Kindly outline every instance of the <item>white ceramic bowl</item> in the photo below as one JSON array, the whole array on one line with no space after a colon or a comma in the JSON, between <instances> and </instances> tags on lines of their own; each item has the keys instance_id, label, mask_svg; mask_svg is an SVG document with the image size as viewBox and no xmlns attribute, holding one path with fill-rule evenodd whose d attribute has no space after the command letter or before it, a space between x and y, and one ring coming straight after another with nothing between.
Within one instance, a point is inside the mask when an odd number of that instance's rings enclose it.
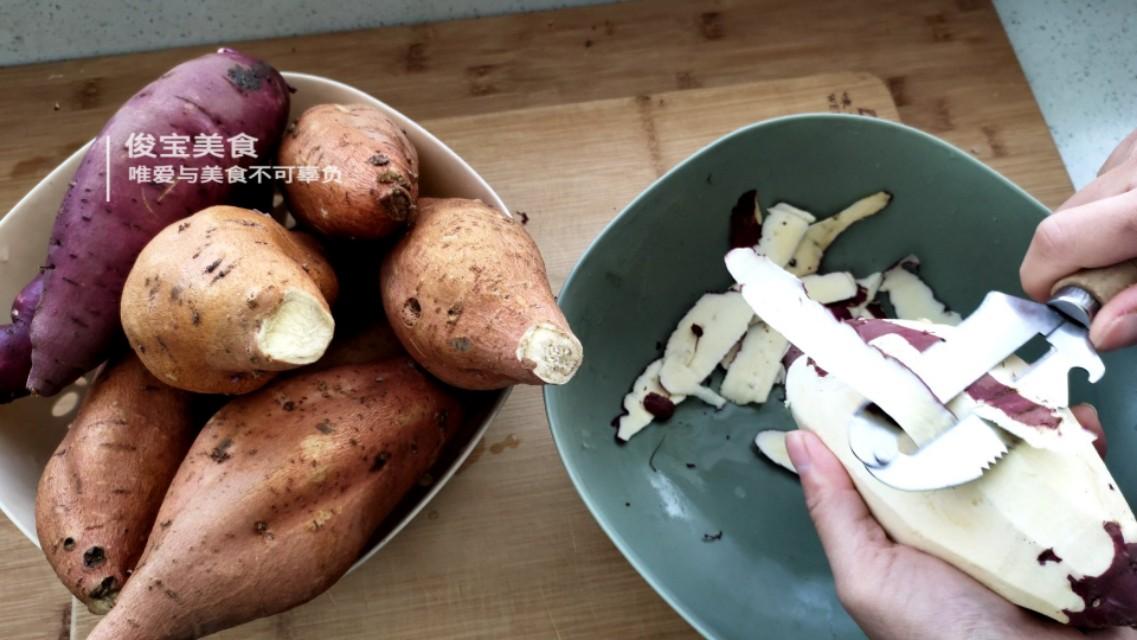
<instances>
[{"instance_id":1,"label":"white ceramic bowl","mask_svg":"<svg viewBox=\"0 0 1137 640\"><path fill-rule=\"evenodd\" d=\"M32 543L38 545L34 514L36 488L41 472L62 437L89 382L90 374L53 398L25 398L0 407L0 509ZM314 75L284 72L285 79L297 91L292 95L290 120L298 117L307 108L320 103L361 103L376 106L401 125L418 150L421 165L420 190L423 195L478 198L509 215L509 209L489 185L451 149L411 119L368 94L341 83ZM90 142L70 156L30 191L0 222L0 306L6 306L43 263L53 222L70 180ZM459 436L432 471L433 484L413 492L376 534L375 544L363 554L353 569L372 556L410 521L456 472L483 434L507 395L505 391L494 394L482 394L469 409L466 424Z\"/></svg>"}]
</instances>

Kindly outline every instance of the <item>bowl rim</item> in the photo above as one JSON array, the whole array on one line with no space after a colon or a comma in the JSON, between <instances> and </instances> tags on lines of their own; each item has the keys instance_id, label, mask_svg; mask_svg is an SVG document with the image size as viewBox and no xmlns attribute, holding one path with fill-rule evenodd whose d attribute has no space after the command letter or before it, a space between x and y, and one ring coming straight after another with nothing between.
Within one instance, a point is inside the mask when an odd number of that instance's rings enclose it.
<instances>
[{"instance_id":1,"label":"bowl rim","mask_svg":"<svg viewBox=\"0 0 1137 640\"><path fill-rule=\"evenodd\" d=\"M633 212L652 193L676 174L733 139L756 130L774 128L804 121L818 121L830 126L862 125L901 131L965 159L991 176L1044 213L1049 213L1049 209L1035 197L1006 177L964 150L936 136L902 122L852 114L820 112L808 112L768 118L735 129L706 144L673 166L649 184L615 215L590 242L566 277L559 293L561 300L579 276L585 262L597 248L600 241L615 231L616 226ZM576 491L599 526L636 571L661 598L699 633L705 637L716 638L721 637L709 627L709 621L705 620L675 594L651 568L651 564L638 555L631 542L620 533L599 504L598 494L587 488L584 477L576 466L569 464L568 444L558 436L558 430L571 428L555 419L553 407L558 404L557 389L545 385L542 393L547 421L559 457Z\"/></svg>"}]
</instances>

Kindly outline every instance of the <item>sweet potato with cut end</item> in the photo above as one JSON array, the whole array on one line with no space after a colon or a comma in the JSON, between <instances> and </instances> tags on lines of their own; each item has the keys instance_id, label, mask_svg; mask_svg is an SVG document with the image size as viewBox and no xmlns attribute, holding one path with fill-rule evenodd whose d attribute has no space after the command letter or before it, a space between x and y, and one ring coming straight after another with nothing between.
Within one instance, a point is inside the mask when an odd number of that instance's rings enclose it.
<instances>
[{"instance_id":1,"label":"sweet potato with cut end","mask_svg":"<svg viewBox=\"0 0 1137 640\"><path fill-rule=\"evenodd\" d=\"M310 108L291 126L281 145L280 162L292 166L316 166L322 171L333 166L339 170L339 180L292 181L284 185L286 198L292 213L299 220L327 235L358 238L377 238L390 235L401 228L414 209L418 193L419 164L417 151L402 129L382 111L369 105L322 104Z\"/></svg>"},{"instance_id":2,"label":"sweet potato with cut end","mask_svg":"<svg viewBox=\"0 0 1137 640\"><path fill-rule=\"evenodd\" d=\"M56 217L44 267L44 292L30 325L31 351L26 361L0 361L0 377L8 394L26 387L38 395L51 396L108 357L120 334L118 307L125 279L138 253L164 226L208 206L225 203L237 196L238 186L227 182L174 180L171 184L131 178L131 167L151 169L158 165L173 165L176 171L198 171L207 166L243 166L270 163L286 123L289 106L289 89L280 74L266 63L230 49L222 49L176 66L129 98L96 137L77 170ZM163 158L162 136L186 135L185 158ZM254 139L255 156L233 157L227 139L243 134ZM222 157L192 154L194 140L206 135L223 146ZM15 387L7 385L10 373L25 368L26 380ZM146 135L156 144L146 150Z\"/></svg>"},{"instance_id":3,"label":"sweet potato with cut end","mask_svg":"<svg viewBox=\"0 0 1137 640\"><path fill-rule=\"evenodd\" d=\"M384 259L381 271L381 293L388 319L406 350L431 373L447 383L465 389L494 389L516 384L562 384L570 380L582 361L583 349L554 300L539 249L520 223L477 200L422 198L407 233Z\"/></svg>"},{"instance_id":4,"label":"sweet potato with cut end","mask_svg":"<svg viewBox=\"0 0 1137 640\"><path fill-rule=\"evenodd\" d=\"M403 357L375 364L348 366L284 378L256 393L236 399L215 415L200 433L169 489L142 559L111 612L95 628L88 640L170 640L197 637L302 604L333 585L354 563L377 528L405 494L434 463L447 440L459 429L461 408L454 393L425 376L410 359Z\"/></svg>"},{"instance_id":5,"label":"sweet potato with cut end","mask_svg":"<svg viewBox=\"0 0 1137 640\"><path fill-rule=\"evenodd\" d=\"M192 395L157 381L130 352L107 365L97 378L70 428L43 471L36 497L36 528L42 550L64 585L95 614L109 611L141 554L167 488L193 439L194 425L190 403Z\"/></svg>"},{"instance_id":6,"label":"sweet potato with cut end","mask_svg":"<svg viewBox=\"0 0 1137 640\"><path fill-rule=\"evenodd\" d=\"M333 336L334 324L329 305L337 293L337 279L312 237L286 230L267 215L234 207L210 207L161 231L140 254L125 284L121 309L122 324L132 347L150 372L169 385L196 392L237 394L249 392L266 384L276 372L315 362L323 353Z\"/></svg>"}]
</instances>

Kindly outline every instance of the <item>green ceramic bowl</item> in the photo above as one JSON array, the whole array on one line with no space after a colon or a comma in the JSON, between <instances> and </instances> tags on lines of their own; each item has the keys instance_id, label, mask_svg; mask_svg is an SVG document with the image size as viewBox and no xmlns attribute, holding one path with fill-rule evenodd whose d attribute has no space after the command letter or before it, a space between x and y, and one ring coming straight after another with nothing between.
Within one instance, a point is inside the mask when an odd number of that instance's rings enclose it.
<instances>
[{"instance_id":1,"label":"green ceramic bowl","mask_svg":"<svg viewBox=\"0 0 1137 640\"><path fill-rule=\"evenodd\" d=\"M757 187L764 207L783 199L823 216L880 188L895 194L887 211L853 227L828 252L824 266L867 275L912 252L923 260L922 274L951 308L970 313L989 289L1021 294L1017 270L1034 228L1048 210L1028 194L964 152L915 129L882 120L819 113L765 121L731 133L682 162L631 202L586 251L560 293L559 303L584 346L585 362L570 385L545 388L546 407L555 442L574 484L596 519L629 561L670 604L704 635L717 638L839 638L864 637L836 600L832 578L794 477L758 458L751 443L757 431L794 425L781 402L772 401L759 408L729 406L718 412L693 399L681 405L669 424L651 426L625 446L617 446L610 424L634 378L658 353L678 320L703 292L723 289L732 282L723 265L729 212L740 193ZM1110 435L1111 469L1127 496L1137 495L1137 465L1117 464L1119 455L1137 450L1137 399L1127 378L1137 362L1133 352L1107 356L1107 377L1094 387L1074 381L1072 398L1096 402Z\"/></svg>"}]
</instances>

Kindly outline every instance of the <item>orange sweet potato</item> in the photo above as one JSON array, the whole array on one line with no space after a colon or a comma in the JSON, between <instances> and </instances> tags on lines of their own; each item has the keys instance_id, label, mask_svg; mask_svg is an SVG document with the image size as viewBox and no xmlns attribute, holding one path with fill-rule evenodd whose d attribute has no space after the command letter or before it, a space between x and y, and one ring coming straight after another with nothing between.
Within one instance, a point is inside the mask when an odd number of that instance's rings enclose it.
<instances>
[{"instance_id":1,"label":"orange sweet potato","mask_svg":"<svg viewBox=\"0 0 1137 640\"><path fill-rule=\"evenodd\" d=\"M337 296L337 279L312 236L288 231L267 215L235 207L216 205L163 229L141 252L125 283L120 311L123 326L130 343L148 369L167 384L199 393L243 394L267 384L274 372L292 369L318 360L333 337L334 323L329 304Z\"/></svg>"},{"instance_id":2,"label":"orange sweet potato","mask_svg":"<svg viewBox=\"0 0 1137 640\"><path fill-rule=\"evenodd\" d=\"M255 393L235 399L214 416L198 436L170 488L141 561L110 613L97 626L88 640L175 640L197 637L299 605L330 587L357 559L379 524L434 462L447 439L459 428L461 410L454 393L426 377L410 359L403 357L374 364L347 366L283 378Z\"/></svg>"},{"instance_id":3,"label":"orange sweet potato","mask_svg":"<svg viewBox=\"0 0 1137 640\"><path fill-rule=\"evenodd\" d=\"M582 360L583 350L553 298L540 251L521 224L478 200L422 198L409 230L384 259L381 271L381 292L388 319L406 350L431 373L452 386L476 390L502 388L516 383L537 384L562 384L571 379Z\"/></svg>"},{"instance_id":4,"label":"orange sweet potato","mask_svg":"<svg viewBox=\"0 0 1137 640\"><path fill-rule=\"evenodd\" d=\"M405 355L405 351L399 342L392 329L385 319L380 319L372 323L349 332L338 333L321 359L315 363L304 368L303 372L323 370L346 365L367 364L389 359L396 356Z\"/></svg>"},{"instance_id":5,"label":"orange sweet potato","mask_svg":"<svg viewBox=\"0 0 1137 640\"><path fill-rule=\"evenodd\" d=\"M416 149L398 125L379 109L368 105L321 104L310 108L290 127L282 142L279 154L281 164L293 166L314 166L323 171L334 168L340 172L339 179L306 181L294 180L283 185L290 211L297 219L326 235L357 238L376 238L388 236L400 229L413 210L418 193L419 163Z\"/></svg>"},{"instance_id":6,"label":"orange sweet potato","mask_svg":"<svg viewBox=\"0 0 1137 640\"><path fill-rule=\"evenodd\" d=\"M48 462L39 482L36 505L36 527L42 550L64 585L94 613L101 614L109 610L142 552L165 492L194 437L189 394L166 386L153 377L132 353L108 364L99 375L62 442Z\"/></svg>"}]
</instances>

